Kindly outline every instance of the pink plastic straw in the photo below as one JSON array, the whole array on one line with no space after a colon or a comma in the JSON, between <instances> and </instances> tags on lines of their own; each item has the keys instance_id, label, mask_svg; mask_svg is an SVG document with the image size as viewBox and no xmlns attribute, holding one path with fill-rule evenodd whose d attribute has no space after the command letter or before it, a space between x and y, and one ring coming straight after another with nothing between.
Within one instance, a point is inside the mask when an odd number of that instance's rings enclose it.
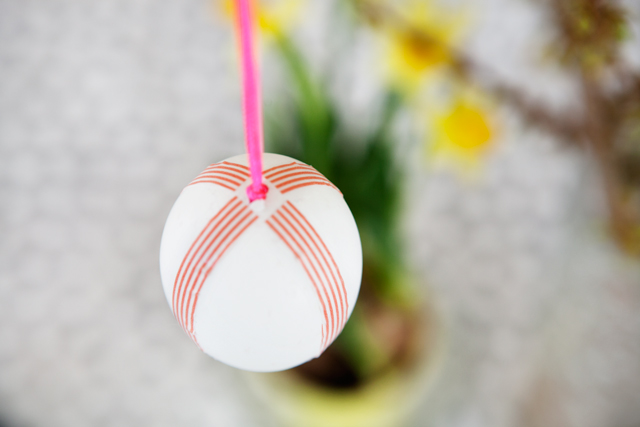
<instances>
[{"instance_id":1,"label":"pink plastic straw","mask_svg":"<svg viewBox=\"0 0 640 427\"><path fill-rule=\"evenodd\" d=\"M252 7L253 0L238 0L236 9L241 56L241 65L243 81L243 101L245 128L246 148L248 155L252 183L247 189L247 194L251 202L256 200L265 199L268 189L262 182L262 169L263 135L261 103L261 92L258 66L255 58L254 43L254 15Z\"/></svg>"}]
</instances>

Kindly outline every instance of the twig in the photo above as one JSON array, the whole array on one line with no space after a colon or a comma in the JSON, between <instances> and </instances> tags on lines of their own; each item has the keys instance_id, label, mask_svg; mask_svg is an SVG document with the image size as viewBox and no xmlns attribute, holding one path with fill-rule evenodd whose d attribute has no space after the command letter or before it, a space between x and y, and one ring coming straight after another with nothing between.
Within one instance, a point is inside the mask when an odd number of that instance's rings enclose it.
<instances>
[{"instance_id":1,"label":"twig","mask_svg":"<svg viewBox=\"0 0 640 427\"><path fill-rule=\"evenodd\" d=\"M450 46L446 48L452 52L452 68L459 78L471 83L483 86L483 89L513 108L532 126L538 127L543 129L569 144L579 144L584 140L582 123L574 117L567 117L550 112L545 106L535 102L521 90L513 86L500 83L497 77L498 73L485 64L481 64L475 61L459 52L455 52ZM386 26L395 30L410 31L414 37L419 38L426 43L441 43L404 18L393 8L380 2L369 0L352 0L356 10L360 13L374 26ZM489 81L482 84L475 80L476 75L483 75L485 81Z\"/></svg>"},{"instance_id":2,"label":"twig","mask_svg":"<svg viewBox=\"0 0 640 427\"><path fill-rule=\"evenodd\" d=\"M524 92L518 88L503 83L497 78L498 74L485 65L477 63L463 56L459 56L454 63L454 68L461 77L478 85L508 106L512 107L530 126L542 129L556 137L561 141L569 145L580 145L584 143L584 129L582 121L578 115L563 115L552 112L544 105L534 101ZM482 84L473 77L477 75L483 75Z\"/></svg>"},{"instance_id":3,"label":"twig","mask_svg":"<svg viewBox=\"0 0 640 427\"><path fill-rule=\"evenodd\" d=\"M622 187L619 174L615 164L616 160L614 156L613 143L617 127L616 122L619 118L614 107L610 106L592 75L584 73L581 78L586 110L584 123L587 131L587 136L586 140L594 155L599 167L607 200L611 229L615 239L624 250L631 245L629 241L633 224L633 220L624 202ZM614 110L613 114L607 112Z\"/></svg>"}]
</instances>

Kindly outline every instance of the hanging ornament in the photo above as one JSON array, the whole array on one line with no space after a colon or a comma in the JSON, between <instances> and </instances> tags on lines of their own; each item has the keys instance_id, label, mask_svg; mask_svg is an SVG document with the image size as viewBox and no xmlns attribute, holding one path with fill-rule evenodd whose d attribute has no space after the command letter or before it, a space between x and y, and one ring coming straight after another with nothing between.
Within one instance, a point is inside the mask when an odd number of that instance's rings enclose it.
<instances>
[{"instance_id":1,"label":"hanging ornament","mask_svg":"<svg viewBox=\"0 0 640 427\"><path fill-rule=\"evenodd\" d=\"M166 297L180 325L202 351L221 362L244 370L268 372L291 368L320 355L339 335L352 312L359 291L362 272L362 249L355 221L339 190L314 168L288 157L274 154L263 154L259 80L253 52L251 0L236 0L243 70L245 133L248 155L240 155L209 166L184 189L173 207L165 225L160 250L161 277Z\"/></svg>"}]
</instances>

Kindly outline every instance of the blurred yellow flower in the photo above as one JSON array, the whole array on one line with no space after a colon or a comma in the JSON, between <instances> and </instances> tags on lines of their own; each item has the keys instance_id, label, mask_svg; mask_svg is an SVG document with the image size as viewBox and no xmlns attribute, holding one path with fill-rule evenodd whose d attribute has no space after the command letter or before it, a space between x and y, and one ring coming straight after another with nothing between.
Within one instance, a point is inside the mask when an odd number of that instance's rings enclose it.
<instances>
[{"instance_id":1,"label":"blurred yellow flower","mask_svg":"<svg viewBox=\"0 0 640 427\"><path fill-rule=\"evenodd\" d=\"M447 62L451 58L448 50L442 40L430 34L424 34L418 31L408 30L396 35L396 42L393 46L394 50L394 54L401 66L400 71L404 71L408 69L409 73L422 73L430 69Z\"/></svg>"},{"instance_id":2,"label":"blurred yellow flower","mask_svg":"<svg viewBox=\"0 0 640 427\"><path fill-rule=\"evenodd\" d=\"M411 0L401 9L403 13L398 15L403 18L390 28L388 33L386 62L388 67L392 84L405 91L414 91L426 77L443 66L450 64L453 58L451 47L460 29L461 20L452 18L435 9L428 1Z\"/></svg>"},{"instance_id":3,"label":"blurred yellow flower","mask_svg":"<svg viewBox=\"0 0 640 427\"><path fill-rule=\"evenodd\" d=\"M433 160L455 166L464 172L472 172L478 168L480 159L492 146L495 139L496 129L493 123L490 110L481 103L471 98L461 97L454 101L450 108L442 113L432 115L432 136L433 140L429 154Z\"/></svg>"},{"instance_id":4,"label":"blurred yellow flower","mask_svg":"<svg viewBox=\"0 0 640 427\"><path fill-rule=\"evenodd\" d=\"M263 33L274 36L281 34L296 23L300 16L304 0L252 0L256 11L259 28ZM226 16L232 19L235 15L236 0L222 0L223 9Z\"/></svg>"}]
</instances>

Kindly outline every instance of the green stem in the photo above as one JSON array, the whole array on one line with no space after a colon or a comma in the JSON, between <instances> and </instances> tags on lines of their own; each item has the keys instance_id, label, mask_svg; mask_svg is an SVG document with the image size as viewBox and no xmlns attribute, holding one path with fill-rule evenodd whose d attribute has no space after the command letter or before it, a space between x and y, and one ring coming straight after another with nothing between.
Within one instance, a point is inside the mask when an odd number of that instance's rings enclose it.
<instances>
[{"instance_id":1,"label":"green stem","mask_svg":"<svg viewBox=\"0 0 640 427\"><path fill-rule=\"evenodd\" d=\"M304 160L312 165L330 179L332 174L331 165L332 116L330 112L329 103L323 95L321 88L314 82L302 56L290 39L284 35L279 35L277 39L277 46L282 56L296 90L302 127L301 131Z\"/></svg>"}]
</instances>

